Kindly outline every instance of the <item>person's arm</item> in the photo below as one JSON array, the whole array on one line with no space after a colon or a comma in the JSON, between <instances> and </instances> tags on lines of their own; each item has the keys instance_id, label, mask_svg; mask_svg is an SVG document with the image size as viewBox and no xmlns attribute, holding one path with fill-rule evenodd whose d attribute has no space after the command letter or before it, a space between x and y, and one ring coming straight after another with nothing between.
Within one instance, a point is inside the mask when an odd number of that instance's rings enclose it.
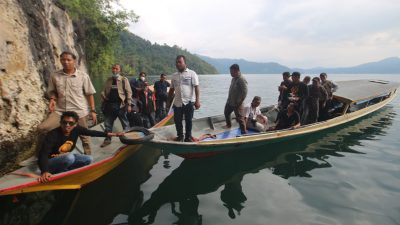
<instances>
[{"instance_id":1,"label":"person's arm","mask_svg":"<svg viewBox=\"0 0 400 225\"><path fill-rule=\"evenodd\" d=\"M243 78L242 77L239 81L239 90L241 93L240 99L239 101L239 105L241 105L244 101L247 96L248 90L247 85L247 81Z\"/></svg>"},{"instance_id":2,"label":"person's arm","mask_svg":"<svg viewBox=\"0 0 400 225\"><path fill-rule=\"evenodd\" d=\"M47 92L49 99L49 105L48 107L50 112L54 112L55 111L57 96L57 91L55 85L53 81L53 77L51 75L48 81L48 88Z\"/></svg>"},{"instance_id":3,"label":"person's arm","mask_svg":"<svg viewBox=\"0 0 400 225\"><path fill-rule=\"evenodd\" d=\"M196 97L195 104L194 104L196 109L199 109L200 107L200 92L199 85L198 85L196 86L195 87L195 95Z\"/></svg>"},{"instance_id":4,"label":"person's arm","mask_svg":"<svg viewBox=\"0 0 400 225\"><path fill-rule=\"evenodd\" d=\"M113 132L106 133L101 131L91 130L84 127L79 126L74 129L78 129L78 131L79 135L95 137L103 137L122 136L126 133L122 132L112 133Z\"/></svg>"},{"instance_id":5,"label":"person's arm","mask_svg":"<svg viewBox=\"0 0 400 225\"><path fill-rule=\"evenodd\" d=\"M167 109L169 109L171 106L173 99L174 92L174 88L171 86L168 93L167 105Z\"/></svg>"},{"instance_id":6,"label":"person's arm","mask_svg":"<svg viewBox=\"0 0 400 225\"><path fill-rule=\"evenodd\" d=\"M92 94L90 95L86 95L87 100L89 104L90 110L90 114L92 119L95 125L97 122L97 114L95 110L95 104L94 95Z\"/></svg>"}]
</instances>

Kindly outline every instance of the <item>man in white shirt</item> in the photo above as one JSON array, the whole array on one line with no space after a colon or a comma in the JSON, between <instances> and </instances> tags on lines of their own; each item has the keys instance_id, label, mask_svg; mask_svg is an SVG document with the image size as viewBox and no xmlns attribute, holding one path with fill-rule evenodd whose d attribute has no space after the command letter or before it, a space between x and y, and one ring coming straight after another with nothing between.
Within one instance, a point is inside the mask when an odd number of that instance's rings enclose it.
<instances>
[{"instance_id":1,"label":"man in white shirt","mask_svg":"<svg viewBox=\"0 0 400 225\"><path fill-rule=\"evenodd\" d=\"M200 107L200 99L199 80L197 74L193 71L187 68L186 63L186 59L184 55L179 55L176 59L176 67L178 71L172 75L171 84L168 97L169 101L169 106L175 92L175 99L173 104L174 114L174 120L177 132L177 141L192 142L192 136L191 132L192 128L192 121L194 110L194 108L199 109ZM183 115L185 118L185 139L183 133L183 123L182 125Z\"/></svg>"},{"instance_id":2,"label":"man in white shirt","mask_svg":"<svg viewBox=\"0 0 400 225\"><path fill-rule=\"evenodd\" d=\"M268 126L268 118L261 113L260 109L261 97L257 96L255 96L250 104L245 107L244 109L245 115L244 113L246 123L246 127L249 129L255 130L261 132L263 132L267 130Z\"/></svg>"}]
</instances>

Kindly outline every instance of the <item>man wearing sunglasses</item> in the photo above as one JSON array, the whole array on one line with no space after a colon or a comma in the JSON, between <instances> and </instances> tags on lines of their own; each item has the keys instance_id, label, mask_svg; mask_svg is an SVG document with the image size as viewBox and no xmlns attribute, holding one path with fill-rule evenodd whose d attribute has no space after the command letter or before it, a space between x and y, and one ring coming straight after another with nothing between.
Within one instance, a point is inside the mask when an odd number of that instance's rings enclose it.
<instances>
[{"instance_id":1,"label":"man wearing sunglasses","mask_svg":"<svg viewBox=\"0 0 400 225\"><path fill-rule=\"evenodd\" d=\"M39 179L40 182L47 182L52 175L52 174L59 173L85 166L91 163L93 159L91 155L76 154L71 152L75 147L77 139L81 135L96 137L124 136L124 133L107 133L88 129L78 125L79 116L76 112L68 111L61 114L60 126L48 132L40 149L38 160L40 170L42 175Z\"/></svg>"}]
</instances>

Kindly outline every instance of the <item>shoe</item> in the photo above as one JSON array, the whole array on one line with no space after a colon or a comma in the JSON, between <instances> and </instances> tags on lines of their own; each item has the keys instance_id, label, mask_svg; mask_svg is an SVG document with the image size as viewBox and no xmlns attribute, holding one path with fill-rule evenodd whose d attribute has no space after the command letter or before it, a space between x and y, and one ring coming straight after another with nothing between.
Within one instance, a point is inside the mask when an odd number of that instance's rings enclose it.
<instances>
[{"instance_id":1,"label":"shoe","mask_svg":"<svg viewBox=\"0 0 400 225\"><path fill-rule=\"evenodd\" d=\"M192 137L188 137L184 139L184 142L193 142L193 141Z\"/></svg>"},{"instance_id":2,"label":"shoe","mask_svg":"<svg viewBox=\"0 0 400 225\"><path fill-rule=\"evenodd\" d=\"M82 146L83 146L84 154L87 155L91 155L91 148L89 144L85 143L83 143Z\"/></svg>"},{"instance_id":3,"label":"shoe","mask_svg":"<svg viewBox=\"0 0 400 225\"><path fill-rule=\"evenodd\" d=\"M183 136L178 136L176 139L177 142L183 142L184 140Z\"/></svg>"},{"instance_id":4,"label":"shoe","mask_svg":"<svg viewBox=\"0 0 400 225\"><path fill-rule=\"evenodd\" d=\"M104 140L104 141L100 146L100 147L104 147L110 145L111 144L111 140Z\"/></svg>"}]
</instances>

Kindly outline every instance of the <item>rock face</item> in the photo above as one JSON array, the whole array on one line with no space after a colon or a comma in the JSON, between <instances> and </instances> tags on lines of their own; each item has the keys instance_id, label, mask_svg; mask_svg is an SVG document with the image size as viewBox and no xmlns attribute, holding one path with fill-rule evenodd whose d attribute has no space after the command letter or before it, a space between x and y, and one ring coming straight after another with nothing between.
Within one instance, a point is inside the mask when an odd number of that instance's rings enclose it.
<instances>
[{"instance_id":1,"label":"rock face","mask_svg":"<svg viewBox=\"0 0 400 225\"><path fill-rule=\"evenodd\" d=\"M58 58L62 51L68 50L80 55L84 55L81 49L75 41L75 35L72 23L66 12L59 8L50 0L1 0L0 5L0 25L1 29L0 36L0 175L14 167L18 161L32 155L35 138L35 132L37 125L46 117L47 103L45 97L48 76L55 70L62 68ZM86 70L82 61L79 69Z\"/></svg>"}]
</instances>

